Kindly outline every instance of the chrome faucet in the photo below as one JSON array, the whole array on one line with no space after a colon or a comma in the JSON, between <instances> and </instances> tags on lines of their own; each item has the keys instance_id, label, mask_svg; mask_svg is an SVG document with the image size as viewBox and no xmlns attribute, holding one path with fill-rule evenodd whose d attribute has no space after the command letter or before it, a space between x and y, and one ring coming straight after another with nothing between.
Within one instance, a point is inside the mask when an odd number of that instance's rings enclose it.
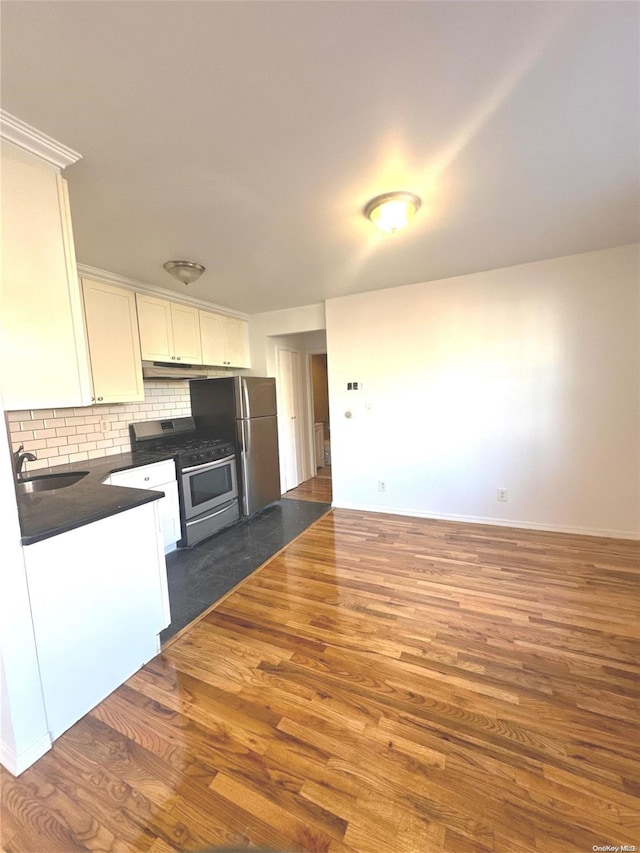
<instances>
[{"instance_id":1,"label":"chrome faucet","mask_svg":"<svg viewBox=\"0 0 640 853\"><path fill-rule=\"evenodd\" d=\"M21 452L25 449L22 443L13 455L15 475L20 476L25 461L37 461L37 456L29 452Z\"/></svg>"}]
</instances>

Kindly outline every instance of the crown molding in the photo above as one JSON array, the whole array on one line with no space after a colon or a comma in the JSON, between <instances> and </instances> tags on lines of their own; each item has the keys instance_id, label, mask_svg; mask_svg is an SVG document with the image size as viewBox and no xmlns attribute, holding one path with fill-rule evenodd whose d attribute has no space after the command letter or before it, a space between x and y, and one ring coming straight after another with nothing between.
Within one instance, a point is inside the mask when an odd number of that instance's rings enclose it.
<instances>
[{"instance_id":1,"label":"crown molding","mask_svg":"<svg viewBox=\"0 0 640 853\"><path fill-rule=\"evenodd\" d=\"M122 275L86 265L78 263L77 268L79 276L99 281L103 283L116 285L125 289L143 293L209 311L248 320L250 315L218 304L209 302L186 295L182 296L175 291L148 284Z\"/></svg>"},{"instance_id":2,"label":"crown molding","mask_svg":"<svg viewBox=\"0 0 640 853\"><path fill-rule=\"evenodd\" d=\"M81 154L63 145L54 139L3 110L0 110L0 136L10 142L61 169L73 164L82 158Z\"/></svg>"}]
</instances>

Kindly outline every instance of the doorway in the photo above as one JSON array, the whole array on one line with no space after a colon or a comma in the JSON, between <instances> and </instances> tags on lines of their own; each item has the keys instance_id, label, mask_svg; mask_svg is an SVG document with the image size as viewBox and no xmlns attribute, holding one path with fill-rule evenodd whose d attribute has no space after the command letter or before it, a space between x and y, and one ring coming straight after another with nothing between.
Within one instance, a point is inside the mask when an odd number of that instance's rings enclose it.
<instances>
[{"instance_id":1,"label":"doorway","mask_svg":"<svg viewBox=\"0 0 640 853\"><path fill-rule=\"evenodd\" d=\"M310 363L311 385L314 429L314 443L316 475L321 478L331 480L331 444L327 364L327 353L310 353L309 357Z\"/></svg>"},{"instance_id":2,"label":"doorway","mask_svg":"<svg viewBox=\"0 0 640 853\"><path fill-rule=\"evenodd\" d=\"M302 422L300 356L298 351L277 347L278 393L278 422L280 435L279 440L281 459L281 469L282 491L286 492L296 487L305 479L303 457L301 427Z\"/></svg>"}]
</instances>

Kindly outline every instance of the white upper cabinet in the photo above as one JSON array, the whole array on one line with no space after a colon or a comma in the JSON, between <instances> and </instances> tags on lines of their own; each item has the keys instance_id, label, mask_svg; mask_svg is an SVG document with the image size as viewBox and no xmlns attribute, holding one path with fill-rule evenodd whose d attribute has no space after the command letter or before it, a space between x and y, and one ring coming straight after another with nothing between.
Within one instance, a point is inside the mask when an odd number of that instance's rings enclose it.
<instances>
[{"instance_id":1,"label":"white upper cabinet","mask_svg":"<svg viewBox=\"0 0 640 853\"><path fill-rule=\"evenodd\" d=\"M173 333L173 344L176 360L198 364L202 364L202 357L198 309L185 305L171 302L171 317Z\"/></svg>"},{"instance_id":2,"label":"white upper cabinet","mask_svg":"<svg viewBox=\"0 0 640 853\"><path fill-rule=\"evenodd\" d=\"M144 392L140 348L138 334L135 293L127 290L87 279L82 279L85 321L93 386L93 402L101 404L139 401L144 400Z\"/></svg>"},{"instance_id":3,"label":"white upper cabinet","mask_svg":"<svg viewBox=\"0 0 640 853\"><path fill-rule=\"evenodd\" d=\"M173 361L196 364L202 364L202 357L198 309L182 304L150 296L138 292L136 296L142 360L169 362Z\"/></svg>"},{"instance_id":4,"label":"white upper cabinet","mask_svg":"<svg viewBox=\"0 0 640 853\"><path fill-rule=\"evenodd\" d=\"M225 366L240 368L250 367L250 362L248 342L248 326L247 322L238 318L222 315L210 312L200 311L200 325L202 340L202 356L204 365Z\"/></svg>"},{"instance_id":5,"label":"white upper cabinet","mask_svg":"<svg viewBox=\"0 0 640 853\"><path fill-rule=\"evenodd\" d=\"M0 370L4 407L9 410L91 405L91 384L82 313L82 303L77 273L66 184L58 167L3 138L1 155L2 235L2 290Z\"/></svg>"}]
</instances>

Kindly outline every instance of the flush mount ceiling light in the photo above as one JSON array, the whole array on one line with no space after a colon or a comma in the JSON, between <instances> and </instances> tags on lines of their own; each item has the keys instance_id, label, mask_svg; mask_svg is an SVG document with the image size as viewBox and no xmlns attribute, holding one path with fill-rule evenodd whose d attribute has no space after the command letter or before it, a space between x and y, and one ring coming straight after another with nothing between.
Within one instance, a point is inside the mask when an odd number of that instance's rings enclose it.
<instances>
[{"instance_id":1,"label":"flush mount ceiling light","mask_svg":"<svg viewBox=\"0 0 640 853\"><path fill-rule=\"evenodd\" d=\"M364 210L364 215L383 231L392 233L404 228L420 207L421 201L419 197L412 193L404 192L391 192L376 197L369 201Z\"/></svg>"},{"instance_id":2,"label":"flush mount ceiling light","mask_svg":"<svg viewBox=\"0 0 640 853\"><path fill-rule=\"evenodd\" d=\"M188 285L198 279L205 270L203 265L193 262L181 260L177 261L169 261L163 264L164 269L183 284Z\"/></svg>"}]
</instances>

